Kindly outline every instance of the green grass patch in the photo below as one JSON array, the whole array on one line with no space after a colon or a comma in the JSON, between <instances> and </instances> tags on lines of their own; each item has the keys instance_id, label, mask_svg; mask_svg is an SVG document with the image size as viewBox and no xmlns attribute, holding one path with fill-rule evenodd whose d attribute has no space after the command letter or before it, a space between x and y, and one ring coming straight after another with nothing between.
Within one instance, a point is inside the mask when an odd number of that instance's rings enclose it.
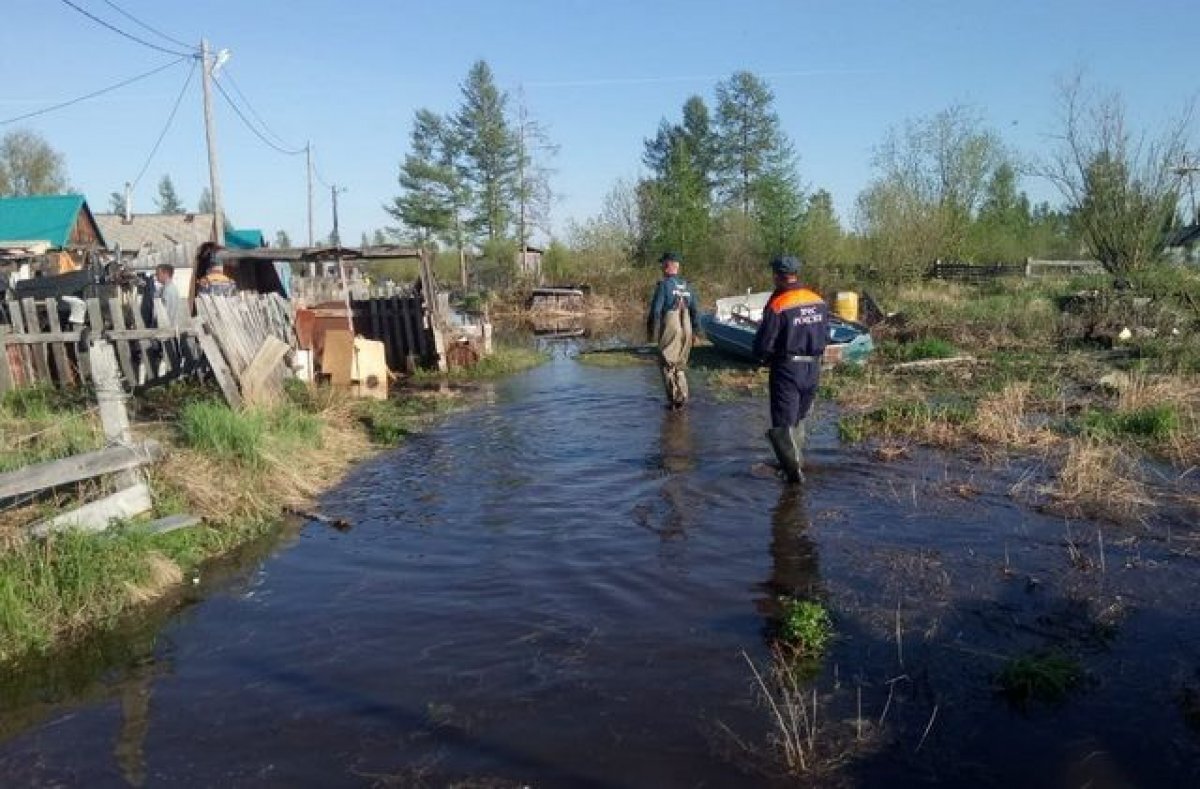
<instances>
[{"instance_id":1,"label":"green grass patch","mask_svg":"<svg viewBox=\"0 0 1200 789\"><path fill-rule=\"evenodd\" d=\"M780 629L780 637L799 652L811 657L821 657L833 635L833 627L832 620L826 608L818 602L785 597L782 601L783 608Z\"/></svg>"},{"instance_id":2,"label":"green grass patch","mask_svg":"<svg viewBox=\"0 0 1200 789\"><path fill-rule=\"evenodd\" d=\"M1085 435L1099 439L1132 438L1154 440L1167 440L1180 429L1181 421L1179 414L1171 405L1162 404L1129 411L1089 410L1082 415L1082 431Z\"/></svg>"},{"instance_id":3,"label":"green grass patch","mask_svg":"<svg viewBox=\"0 0 1200 789\"><path fill-rule=\"evenodd\" d=\"M921 435L937 424L951 427L966 426L974 418L975 404L967 402L937 404L923 402L890 403L866 413L843 416L838 421L839 439L849 443L858 443L872 436L898 436Z\"/></svg>"},{"instance_id":4,"label":"green grass patch","mask_svg":"<svg viewBox=\"0 0 1200 789\"><path fill-rule=\"evenodd\" d=\"M366 430L372 442L381 446L396 446L406 437L420 428L425 418L449 407L448 403L441 398L407 397L394 397L386 400L363 399L356 401L353 405L354 416Z\"/></svg>"},{"instance_id":5,"label":"green grass patch","mask_svg":"<svg viewBox=\"0 0 1200 789\"><path fill-rule=\"evenodd\" d=\"M32 464L58 459L103 447L103 435L97 418L80 392L62 391L47 387L36 386L8 391L0 399L0 472L12 471Z\"/></svg>"},{"instance_id":6,"label":"green grass patch","mask_svg":"<svg viewBox=\"0 0 1200 789\"><path fill-rule=\"evenodd\" d=\"M905 343L884 343L881 349L883 357L896 362L906 362L933 359L951 358L959 354L958 349L948 341L937 338L924 338Z\"/></svg>"},{"instance_id":7,"label":"green grass patch","mask_svg":"<svg viewBox=\"0 0 1200 789\"><path fill-rule=\"evenodd\" d=\"M319 444L322 430L320 418L291 403L286 403L271 409L234 410L222 403L210 400L187 403L180 412L179 427L185 445L215 457L229 460L250 468L260 468L266 465L266 453L271 446L283 449L302 445L310 446Z\"/></svg>"},{"instance_id":8,"label":"green grass patch","mask_svg":"<svg viewBox=\"0 0 1200 789\"><path fill-rule=\"evenodd\" d=\"M1021 704L1034 700L1052 702L1060 701L1084 680L1083 668L1076 659L1059 651L1052 650L1032 653L1011 659L995 677L1000 690L1011 699Z\"/></svg>"}]
</instances>

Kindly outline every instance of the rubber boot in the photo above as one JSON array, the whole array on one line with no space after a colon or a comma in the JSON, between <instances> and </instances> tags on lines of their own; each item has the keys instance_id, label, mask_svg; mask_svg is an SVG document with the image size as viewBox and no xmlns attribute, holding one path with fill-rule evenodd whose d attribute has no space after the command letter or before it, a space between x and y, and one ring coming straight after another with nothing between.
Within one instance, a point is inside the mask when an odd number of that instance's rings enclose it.
<instances>
[{"instance_id":1,"label":"rubber boot","mask_svg":"<svg viewBox=\"0 0 1200 789\"><path fill-rule=\"evenodd\" d=\"M796 454L796 448L793 442L790 430L786 428L771 428L766 435L774 451L782 472L789 483L797 483L802 481L799 463Z\"/></svg>"},{"instance_id":2,"label":"rubber boot","mask_svg":"<svg viewBox=\"0 0 1200 789\"><path fill-rule=\"evenodd\" d=\"M804 460L804 451L806 440L806 423L803 419L791 429L791 437L794 449L798 467L802 469ZM801 479L804 475L801 471Z\"/></svg>"}]
</instances>

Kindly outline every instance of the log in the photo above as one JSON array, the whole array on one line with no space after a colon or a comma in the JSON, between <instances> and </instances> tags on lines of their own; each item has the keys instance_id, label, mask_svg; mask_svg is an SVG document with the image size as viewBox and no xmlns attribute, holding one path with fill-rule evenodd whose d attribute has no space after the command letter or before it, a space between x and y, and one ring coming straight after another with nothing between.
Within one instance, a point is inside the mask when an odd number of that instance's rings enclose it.
<instances>
[{"instance_id":1,"label":"log","mask_svg":"<svg viewBox=\"0 0 1200 789\"><path fill-rule=\"evenodd\" d=\"M90 479L102 475L135 469L151 462L161 455L161 447L157 441L150 440L134 446L115 446L62 459L33 465L0 475L0 500L34 493L54 487Z\"/></svg>"},{"instance_id":2,"label":"log","mask_svg":"<svg viewBox=\"0 0 1200 789\"><path fill-rule=\"evenodd\" d=\"M894 364L890 369L894 371L917 370L927 369L958 364L977 363L977 358L967 355L956 356L956 357L933 359L927 359Z\"/></svg>"},{"instance_id":3,"label":"log","mask_svg":"<svg viewBox=\"0 0 1200 789\"><path fill-rule=\"evenodd\" d=\"M145 483L139 483L111 495L85 505L75 510L35 524L29 528L31 535L43 538L52 534L74 529L91 533L105 531L113 520L124 520L149 511L153 505L149 488Z\"/></svg>"}]
</instances>

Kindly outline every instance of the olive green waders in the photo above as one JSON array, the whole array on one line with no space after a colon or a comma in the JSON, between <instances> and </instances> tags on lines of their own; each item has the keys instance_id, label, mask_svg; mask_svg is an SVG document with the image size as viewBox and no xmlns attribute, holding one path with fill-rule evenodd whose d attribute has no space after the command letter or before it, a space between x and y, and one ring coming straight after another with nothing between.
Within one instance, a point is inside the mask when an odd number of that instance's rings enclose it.
<instances>
[{"instance_id":1,"label":"olive green waders","mask_svg":"<svg viewBox=\"0 0 1200 789\"><path fill-rule=\"evenodd\" d=\"M667 313L664 318L658 343L660 367L668 400L672 407L682 407L689 397L688 384L685 372L693 340L693 331L687 308L681 304Z\"/></svg>"}]
</instances>

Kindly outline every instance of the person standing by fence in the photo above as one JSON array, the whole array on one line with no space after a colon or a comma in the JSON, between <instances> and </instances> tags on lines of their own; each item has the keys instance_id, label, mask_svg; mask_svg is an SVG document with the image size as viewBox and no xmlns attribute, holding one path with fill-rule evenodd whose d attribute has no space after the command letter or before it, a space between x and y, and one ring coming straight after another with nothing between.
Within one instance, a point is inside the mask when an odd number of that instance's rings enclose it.
<instances>
[{"instance_id":1,"label":"person standing by fence","mask_svg":"<svg viewBox=\"0 0 1200 789\"><path fill-rule=\"evenodd\" d=\"M231 296L237 294L237 284L225 273L223 263L215 256L221 248L213 242L204 242L198 251L195 269L197 277L196 291L197 295Z\"/></svg>"},{"instance_id":2,"label":"person standing by fence","mask_svg":"<svg viewBox=\"0 0 1200 789\"><path fill-rule=\"evenodd\" d=\"M686 371L689 355L699 329L698 312L698 297L686 281L679 276L680 262L676 254L667 251L660 259L663 275L652 296L647 322L648 341L658 343L660 367L670 408L675 411L684 407L689 395Z\"/></svg>"}]
</instances>

